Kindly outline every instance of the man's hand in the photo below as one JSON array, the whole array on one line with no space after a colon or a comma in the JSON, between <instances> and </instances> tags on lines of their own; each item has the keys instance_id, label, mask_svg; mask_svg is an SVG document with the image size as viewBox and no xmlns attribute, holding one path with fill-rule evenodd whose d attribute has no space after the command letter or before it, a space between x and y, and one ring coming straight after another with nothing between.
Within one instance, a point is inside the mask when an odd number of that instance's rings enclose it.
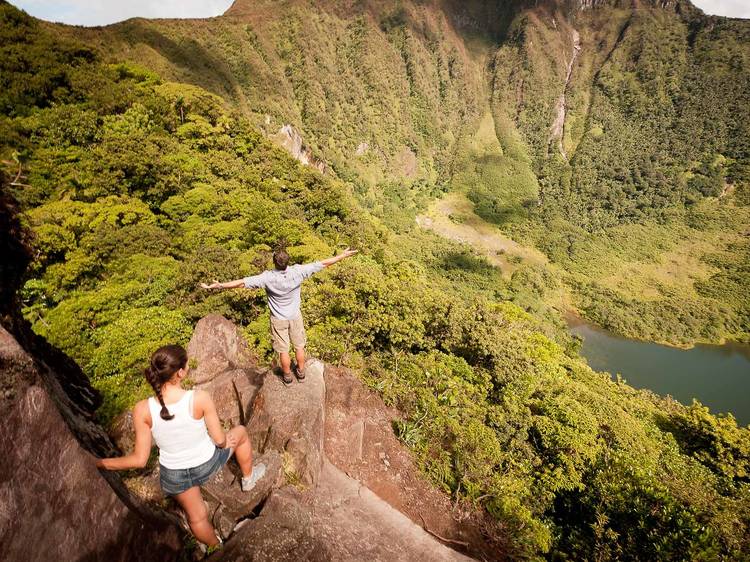
<instances>
[{"instance_id":1,"label":"man's hand","mask_svg":"<svg viewBox=\"0 0 750 562\"><path fill-rule=\"evenodd\" d=\"M228 289L232 289L241 288L245 287L245 279L239 279L237 280L229 281L221 283L215 280L210 284L200 283L200 287L207 290Z\"/></svg>"},{"instance_id":2,"label":"man's hand","mask_svg":"<svg viewBox=\"0 0 750 562\"><path fill-rule=\"evenodd\" d=\"M200 287L204 289L221 289L223 288L222 284L215 280L210 284L202 283L200 283Z\"/></svg>"},{"instance_id":3,"label":"man's hand","mask_svg":"<svg viewBox=\"0 0 750 562\"><path fill-rule=\"evenodd\" d=\"M321 261L324 267L327 267L336 263L357 253L358 253L358 250L353 250L347 247L343 252L336 256L331 258L326 259Z\"/></svg>"}]
</instances>

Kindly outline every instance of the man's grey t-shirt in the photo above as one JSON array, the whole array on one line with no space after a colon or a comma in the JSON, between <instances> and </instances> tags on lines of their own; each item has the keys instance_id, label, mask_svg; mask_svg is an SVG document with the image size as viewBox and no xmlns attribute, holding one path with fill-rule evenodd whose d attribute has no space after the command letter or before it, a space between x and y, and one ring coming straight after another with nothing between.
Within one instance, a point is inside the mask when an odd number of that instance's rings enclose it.
<instances>
[{"instance_id":1,"label":"man's grey t-shirt","mask_svg":"<svg viewBox=\"0 0 750 562\"><path fill-rule=\"evenodd\" d=\"M308 263L310 264L289 266L285 271L273 270L267 270L260 274L244 278L245 288L264 288L267 294L271 316L279 319L292 320L300 316L301 292L301 283L306 279L325 268L321 262Z\"/></svg>"}]
</instances>

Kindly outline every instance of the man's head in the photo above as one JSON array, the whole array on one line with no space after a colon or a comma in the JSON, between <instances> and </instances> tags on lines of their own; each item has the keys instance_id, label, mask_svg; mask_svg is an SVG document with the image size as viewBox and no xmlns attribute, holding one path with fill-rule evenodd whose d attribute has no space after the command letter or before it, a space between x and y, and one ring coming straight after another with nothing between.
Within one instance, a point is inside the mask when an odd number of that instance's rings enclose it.
<instances>
[{"instance_id":1,"label":"man's head","mask_svg":"<svg viewBox=\"0 0 750 562\"><path fill-rule=\"evenodd\" d=\"M274 251L273 256L273 261L275 266L277 270L284 271L287 267L290 259L288 254L284 248L279 248Z\"/></svg>"}]
</instances>

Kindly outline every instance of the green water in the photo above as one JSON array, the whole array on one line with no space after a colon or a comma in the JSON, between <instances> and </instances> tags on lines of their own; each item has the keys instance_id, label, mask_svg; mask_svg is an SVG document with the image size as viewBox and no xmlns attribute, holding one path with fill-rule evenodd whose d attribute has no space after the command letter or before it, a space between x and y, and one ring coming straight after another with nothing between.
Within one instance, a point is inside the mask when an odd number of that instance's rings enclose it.
<instances>
[{"instance_id":1,"label":"green water","mask_svg":"<svg viewBox=\"0 0 750 562\"><path fill-rule=\"evenodd\" d=\"M621 375L632 387L649 389L661 395L670 395L684 404L691 404L694 397L709 408L714 413L732 413L740 425L750 425L750 345L730 344L720 346L702 345L686 350L623 338L600 328L575 319L570 322L571 332L583 338L582 354L593 369Z\"/></svg>"}]
</instances>

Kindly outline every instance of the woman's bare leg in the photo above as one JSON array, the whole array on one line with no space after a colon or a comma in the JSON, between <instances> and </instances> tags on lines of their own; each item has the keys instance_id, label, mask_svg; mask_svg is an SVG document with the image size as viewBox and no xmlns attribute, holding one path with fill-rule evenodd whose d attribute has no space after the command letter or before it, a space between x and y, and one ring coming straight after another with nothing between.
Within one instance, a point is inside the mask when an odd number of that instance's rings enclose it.
<instances>
[{"instance_id":1,"label":"woman's bare leg","mask_svg":"<svg viewBox=\"0 0 750 562\"><path fill-rule=\"evenodd\" d=\"M234 450L234 454L242 472L242 476L249 476L252 472L253 460L251 444L245 426L236 426L227 432L237 438L237 444Z\"/></svg>"},{"instance_id":2,"label":"woman's bare leg","mask_svg":"<svg viewBox=\"0 0 750 562\"><path fill-rule=\"evenodd\" d=\"M214 529L208 518L208 511L205 504L198 486L194 486L186 491L175 496L176 499L186 514L190 528L197 540L209 546L215 546L219 544L219 540Z\"/></svg>"}]
</instances>

